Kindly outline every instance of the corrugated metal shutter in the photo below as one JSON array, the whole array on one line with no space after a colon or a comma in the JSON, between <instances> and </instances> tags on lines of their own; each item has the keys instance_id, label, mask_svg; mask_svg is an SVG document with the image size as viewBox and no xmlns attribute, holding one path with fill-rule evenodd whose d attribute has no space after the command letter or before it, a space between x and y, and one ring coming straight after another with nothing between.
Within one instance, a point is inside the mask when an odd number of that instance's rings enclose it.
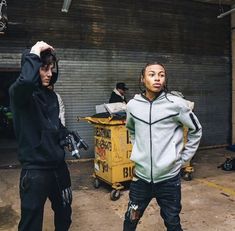
<instances>
[{"instance_id":1,"label":"corrugated metal shutter","mask_svg":"<svg viewBox=\"0 0 235 231\"><path fill-rule=\"evenodd\" d=\"M202 145L217 145L227 143L230 137L230 117L231 93L229 90L231 85L230 70L230 60L226 57L205 56L201 57L190 55L182 55L162 54L142 52L113 52L97 50L82 50L78 51L70 50L60 50L59 53L61 60L59 64L60 68L60 78L56 85L56 90L60 93L64 100L66 107L66 122L68 127L72 129L78 129L82 137L88 142L91 147L90 151L86 155L93 156L93 126L85 122L77 122L77 117L83 117L95 114L95 105L107 103L112 90L117 81L125 81L130 89L129 89L127 97L132 98L134 94L139 92L138 83L139 76L141 69L146 62L156 60L165 64L168 75L168 86L169 90L177 90L182 92L187 99L195 102L195 112L198 116L204 128ZM71 60L64 60L64 57L71 57Z\"/></svg>"},{"instance_id":2,"label":"corrugated metal shutter","mask_svg":"<svg viewBox=\"0 0 235 231\"><path fill-rule=\"evenodd\" d=\"M95 114L95 105L108 102L109 96L117 81L125 81L129 87L128 99L138 92L138 77L141 69L147 61L156 60L166 65L169 78L169 89L182 91L186 98L195 102L195 111L203 126L203 136L201 145L205 146L225 144L230 142L231 130L231 92L230 53L230 25L229 16L221 20L216 19L219 6L184 0L180 1L168 0L129 0L123 1L85 0L73 1L68 14L61 14L62 3L54 0L48 1L41 0L35 1L25 0L23 9L21 1L11 0L8 5L9 20L17 23L9 25L8 32L0 39L0 68L19 68L20 58L20 53L27 45L31 45L38 40L44 40L56 47L60 62L60 73L61 77L55 88L61 95L65 102L66 112L66 121L69 129L78 129L81 135L91 146L90 151L82 155L87 156L93 156L93 126L84 122L77 123L77 117ZM230 8L224 7L225 12ZM39 7L41 13L37 14Z\"/></svg>"}]
</instances>

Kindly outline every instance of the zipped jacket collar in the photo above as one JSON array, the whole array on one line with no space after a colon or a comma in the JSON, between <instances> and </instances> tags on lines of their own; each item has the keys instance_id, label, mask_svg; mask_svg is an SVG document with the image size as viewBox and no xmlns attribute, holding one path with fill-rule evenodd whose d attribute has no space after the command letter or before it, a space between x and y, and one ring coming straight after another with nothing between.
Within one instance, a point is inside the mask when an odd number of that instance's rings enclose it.
<instances>
[{"instance_id":1,"label":"zipped jacket collar","mask_svg":"<svg viewBox=\"0 0 235 231\"><path fill-rule=\"evenodd\" d=\"M144 100L145 101L151 102L150 103L155 101L158 100L163 99L166 93L167 92L162 91L161 93L152 100L150 100L146 97L144 93L138 94L137 93L134 97L134 99L142 101Z\"/></svg>"}]
</instances>

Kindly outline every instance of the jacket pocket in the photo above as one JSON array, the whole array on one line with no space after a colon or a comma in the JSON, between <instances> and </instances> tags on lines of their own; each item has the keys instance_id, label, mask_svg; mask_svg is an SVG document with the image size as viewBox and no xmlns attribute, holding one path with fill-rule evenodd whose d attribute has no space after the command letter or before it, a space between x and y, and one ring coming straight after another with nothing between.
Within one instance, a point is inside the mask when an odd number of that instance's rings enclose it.
<instances>
[{"instance_id":1,"label":"jacket pocket","mask_svg":"<svg viewBox=\"0 0 235 231\"><path fill-rule=\"evenodd\" d=\"M57 131L42 131L41 138L39 145L36 148L37 152L38 152L43 155L40 155L43 160L55 161L59 159L57 158L62 158L57 155L61 155L59 154L64 153L62 148L60 147L59 140L59 135Z\"/></svg>"},{"instance_id":2,"label":"jacket pocket","mask_svg":"<svg viewBox=\"0 0 235 231\"><path fill-rule=\"evenodd\" d=\"M175 161L173 162L177 163L181 163L182 161L181 160L181 156L180 152L177 151L176 143L177 142L173 141L173 145L174 149L173 149L175 157Z\"/></svg>"}]
</instances>

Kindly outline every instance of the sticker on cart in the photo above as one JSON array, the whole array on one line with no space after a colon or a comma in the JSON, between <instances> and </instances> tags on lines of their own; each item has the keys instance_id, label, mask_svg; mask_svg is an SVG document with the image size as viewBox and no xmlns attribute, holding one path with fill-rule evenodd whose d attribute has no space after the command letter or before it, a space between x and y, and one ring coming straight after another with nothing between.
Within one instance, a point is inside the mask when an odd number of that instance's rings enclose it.
<instances>
[{"instance_id":1,"label":"sticker on cart","mask_svg":"<svg viewBox=\"0 0 235 231\"><path fill-rule=\"evenodd\" d=\"M99 166L96 162L94 165L95 170L98 171L100 170Z\"/></svg>"},{"instance_id":2,"label":"sticker on cart","mask_svg":"<svg viewBox=\"0 0 235 231\"><path fill-rule=\"evenodd\" d=\"M111 142L106 140L102 138L100 139L95 139L95 146L100 149L109 150L107 151L112 151L112 146Z\"/></svg>"},{"instance_id":3,"label":"sticker on cart","mask_svg":"<svg viewBox=\"0 0 235 231\"><path fill-rule=\"evenodd\" d=\"M111 139L111 130L109 129L102 128L100 127L96 127L95 131L95 135L98 137L102 137L106 138Z\"/></svg>"},{"instance_id":4,"label":"sticker on cart","mask_svg":"<svg viewBox=\"0 0 235 231\"><path fill-rule=\"evenodd\" d=\"M133 176L134 170L134 166L126 166L128 167L124 167L123 170L123 178L132 178Z\"/></svg>"}]
</instances>

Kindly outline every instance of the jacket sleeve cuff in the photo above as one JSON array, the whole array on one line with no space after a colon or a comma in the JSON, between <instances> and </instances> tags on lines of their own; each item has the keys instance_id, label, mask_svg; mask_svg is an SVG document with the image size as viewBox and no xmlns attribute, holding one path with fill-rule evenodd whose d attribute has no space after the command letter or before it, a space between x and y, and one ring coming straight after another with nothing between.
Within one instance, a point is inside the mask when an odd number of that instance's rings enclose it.
<instances>
[{"instance_id":1,"label":"jacket sleeve cuff","mask_svg":"<svg viewBox=\"0 0 235 231\"><path fill-rule=\"evenodd\" d=\"M34 54L38 56L39 58L40 56L40 52L32 48L30 52L32 54Z\"/></svg>"}]
</instances>

